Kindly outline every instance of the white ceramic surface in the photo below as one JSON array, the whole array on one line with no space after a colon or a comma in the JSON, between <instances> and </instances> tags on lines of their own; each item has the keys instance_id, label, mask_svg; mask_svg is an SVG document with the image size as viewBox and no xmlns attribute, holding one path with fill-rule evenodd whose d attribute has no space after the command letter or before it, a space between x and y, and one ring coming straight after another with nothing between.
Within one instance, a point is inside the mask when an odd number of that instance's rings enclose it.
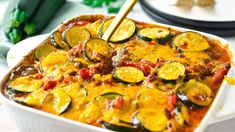
<instances>
[{"instance_id":1,"label":"white ceramic surface","mask_svg":"<svg viewBox=\"0 0 235 132\"><path fill-rule=\"evenodd\" d=\"M235 21L235 16L234 9L235 1L233 0L216 0L216 3L214 7L203 7L195 6L191 8L186 8L174 6L177 0L146 0L148 3L156 9L162 12L172 15L193 20L203 21L216 22L220 22Z\"/></svg>"},{"instance_id":2,"label":"white ceramic surface","mask_svg":"<svg viewBox=\"0 0 235 132\"><path fill-rule=\"evenodd\" d=\"M107 130L96 127L81 123L73 121L40 111L24 106L18 104L9 100L0 93L0 98L1 102L5 105L7 109L11 114L12 117L15 121L19 129L23 132L33 132L31 131L38 132L76 132L74 131L88 132L107 131ZM213 123L235 117L235 97L234 99L235 91L235 86L230 86L227 82L223 82L222 86L215 99L210 109L199 126L195 131L200 132L204 130L206 126ZM41 36L25 40L19 43L17 46L29 44L33 44L31 48L33 48L38 44L44 40L47 35L43 35ZM220 41L223 45L227 45L228 43L227 41L221 38L210 34L202 33L204 35L209 37ZM12 49L9 53L8 61L15 61L8 64L15 66L16 60L12 59L16 54L11 54L18 52ZM235 70L233 65L229 72L228 76L235 76ZM178 30L184 31L188 29L185 29L172 26L169 26ZM22 59L19 54L17 54L17 60ZM234 56L234 50L230 49ZM31 50L28 46L26 50ZM159 25L168 26L168 25L159 24ZM22 52L23 55L26 55L25 52ZM235 62L234 57L233 62ZM27 46L20 46L25 47Z\"/></svg>"},{"instance_id":3,"label":"white ceramic surface","mask_svg":"<svg viewBox=\"0 0 235 132\"><path fill-rule=\"evenodd\" d=\"M50 35L48 34L44 34L42 35L41 35L29 38L22 41L12 47L11 48L8 52L7 59L7 63L10 68L14 67L18 62L19 64L19 61L23 59L23 57L27 55L27 53L33 49L43 40Z\"/></svg>"}]
</instances>

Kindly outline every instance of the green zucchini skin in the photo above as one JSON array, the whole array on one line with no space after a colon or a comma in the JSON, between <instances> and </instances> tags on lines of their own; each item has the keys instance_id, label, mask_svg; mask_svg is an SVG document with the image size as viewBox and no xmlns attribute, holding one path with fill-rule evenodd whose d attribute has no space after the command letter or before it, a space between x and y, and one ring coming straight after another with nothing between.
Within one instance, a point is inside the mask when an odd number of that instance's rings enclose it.
<instances>
[{"instance_id":1,"label":"green zucchini skin","mask_svg":"<svg viewBox=\"0 0 235 132\"><path fill-rule=\"evenodd\" d=\"M173 37L172 33L167 29L159 28L143 28L145 29L140 29L142 30L138 31L137 36L139 39L149 42L153 41L157 41L160 44L165 44L167 42L171 41ZM163 35L161 34L162 32L164 33L166 34L163 34L165 36L159 36L159 35ZM157 32L160 31L161 31L161 32Z\"/></svg>"},{"instance_id":2,"label":"green zucchini skin","mask_svg":"<svg viewBox=\"0 0 235 132\"><path fill-rule=\"evenodd\" d=\"M70 48L67 43L63 42L62 39L62 33L58 32L60 31L57 31L53 32L50 36L50 40L53 46L54 46L59 49L69 50Z\"/></svg>"},{"instance_id":3,"label":"green zucchini skin","mask_svg":"<svg viewBox=\"0 0 235 132\"><path fill-rule=\"evenodd\" d=\"M183 124L187 124L190 125L189 115L187 107L184 105L178 105L180 106L176 106L174 109L174 111L177 117L179 122Z\"/></svg>"},{"instance_id":4,"label":"green zucchini skin","mask_svg":"<svg viewBox=\"0 0 235 132\"><path fill-rule=\"evenodd\" d=\"M173 36L171 33L170 34L163 38L158 38L157 40L159 44L165 44L166 42L170 42L172 40ZM142 34L137 33L137 37L140 39L145 41L150 42L152 41L152 39L141 35Z\"/></svg>"},{"instance_id":5,"label":"green zucchini skin","mask_svg":"<svg viewBox=\"0 0 235 132\"><path fill-rule=\"evenodd\" d=\"M45 0L41 2L40 3L38 7L36 12L34 14L33 12L33 17L31 18L29 23L26 23L25 27L30 24L32 23L31 27L36 29L32 32L28 33L27 32L26 30L27 35L31 35L35 34L39 32L46 27L49 22L54 15L58 10L66 1L67 0ZM32 26L33 25L35 26Z\"/></svg>"},{"instance_id":6,"label":"green zucchini skin","mask_svg":"<svg viewBox=\"0 0 235 132\"><path fill-rule=\"evenodd\" d=\"M214 97L214 95L211 89L205 84L201 82L194 80L196 79L190 79L186 84L179 88L178 95L178 96L184 104L189 106L190 107L194 106L192 105L201 106L207 106L211 104ZM199 96L203 95L203 98Z\"/></svg>"},{"instance_id":7,"label":"green zucchini skin","mask_svg":"<svg viewBox=\"0 0 235 132\"><path fill-rule=\"evenodd\" d=\"M21 32L24 23L31 17L33 13L36 9L39 4L42 0L11 0L5 13L3 21L3 27L5 34L10 41L14 43L16 43L23 39L25 35ZM16 35L15 31L19 31L18 32Z\"/></svg>"},{"instance_id":8,"label":"green zucchini skin","mask_svg":"<svg viewBox=\"0 0 235 132\"><path fill-rule=\"evenodd\" d=\"M16 36L11 39L10 39L9 35L12 31L13 27L11 25L11 21L10 16L12 11L16 8L18 3L17 0L11 0L6 11L4 15L3 22L3 29L6 36L11 42L16 43L20 41L21 39L22 36L20 34L20 36ZM14 40L16 41L12 41L12 39ZM18 38L20 37L20 40Z\"/></svg>"},{"instance_id":9,"label":"green zucchini skin","mask_svg":"<svg viewBox=\"0 0 235 132\"><path fill-rule=\"evenodd\" d=\"M57 31L53 32L50 36L50 40L53 46L59 49L63 48L59 46L57 41L56 40L55 36L56 37L57 36L57 32L59 31ZM61 32L60 34L62 35ZM62 37L61 36L61 38L62 38Z\"/></svg>"},{"instance_id":10,"label":"green zucchini skin","mask_svg":"<svg viewBox=\"0 0 235 132\"><path fill-rule=\"evenodd\" d=\"M29 19L32 15L41 1L39 0L12 0L12 1L9 5L8 9L7 9L5 18L6 18L10 17L10 21L9 22L11 23L9 23L11 27L19 27Z\"/></svg>"},{"instance_id":11,"label":"green zucchini skin","mask_svg":"<svg viewBox=\"0 0 235 132\"><path fill-rule=\"evenodd\" d=\"M8 87L7 90L8 93L11 94L18 94L23 93L25 92L18 91L10 87Z\"/></svg>"},{"instance_id":12,"label":"green zucchini skin","mask_svg":"<svg viewBox=\"0 0 235 132\"><path fill-rule=\"evenodd\" d=\"M142 40L149 42L153 41L152 40L151 38L143 36L139 33L137 33L137 37Z\"/></svg>"},{"instance_id":13,"label":"green zucchini skin","mask_svg":"<svg viewBox=\"0 0 235 132\"><path fill-rule=\"evenodd\" d=\"M18 2L19 2L15 11L18 9L20 11L24 18L20 19L14 18L13 16L12 21L15 21L19 23L20 25L25 23L26 21L30 19L37 8L40 2L42 2L42 0L41 1L39 0L18 0ZM12 23L11 25L13 25Z\"/></svg>"},{"instance_id":14,"label":"green zucchini skin","mask_svg":"<svg viewBox=\"0 0 235 132\"><path fill-rule=\"evenodd\" d=\"M188 107L191 109L196 108L194 107L198 107L198 106L189 100L185 93L181 92L178 92L177 95L180 100Z\"/></svg>"},{"instance_id":15,"label":"green zucchini skin","mask_svg":"<svg viewBox=\"0 0 235 132\"><path fill-rule=\"evenodd\" d=\"M114 124L104 121L102 124L103 129L104 128L118 132L133 132L134 130L134 128L130 128L125 126L122 126Z\"/></svg>"},{"instance_id":16,"label":"green zucchini skin","mask_svg":"<svg viewBox=\"0 0 235 132\"><path fill-rule=\"evenodd\" d=\"M30 18L31 17L38 6L39 3L43 1L44 0L19 0L18 8L21 9L21 10L26 12L27 13L27 17Z\"/></svg>"},{"instance_id":17,"label":"green zucchini skin","mask_svg":"<svg viewBox=\"0 0 235 132\"><path fill-rule=\"evenodd\" d=\"M77 45L78 44L83 44L87 42L91 37L91 34L87 29L83 28L74 26L66 30L62 33L62 40L64 40L71 48Z\"/></svg>"},{"instance_id":18,"label":"green zucchini skin","mask_svg":"<svg viewBox=\"0 0 235 132\"><path fill-rule=\"evenodd\" d=\"M11 75L11 79L13 79L17 77L24 76L26 76L34 74L39 73L39 70L36 68L32 66L25 65L18 67Z\"/></svg>"},{"instance_id":19,"label":"green zucchini skin","mask_svg":"<svg viewBox=\"0 0 235 132\"><path fill-rule=\"evenodd\" d=\"M163 38L161 38L157 39L159 44L164 44L168 42L171 42L174 36L171 32L170 34Z\"/></svg>"},{"instance_id":20,"label":"green zucchini skin","mask_svg":"<svg viewBox=\"0 0 235 132\"><path fill-rule=\"evenodd\" d=\"M62 114L68 111L72 104L71 103L72 101L70 95L69 97L66 93L59 91L57 91L53 93L53 99L52 104L53 102L53 108L56 110L57 114ZM62 99L67 101L62 103L63 107L57 107L59 106L55 104L60 104Z\"/></svg>"},{"instance_id":21,"label":"green zucchini skin","mask_svg":"<svg viewBox=\"0 0 235 132\"><path fill-rule=\"evenodd\" d=\"M114 99L118 96L124 96L121 94L113 92L108 92L110 93L105 93L101 95L99 95L107 99Z\"/></svg>"}]
</instances>

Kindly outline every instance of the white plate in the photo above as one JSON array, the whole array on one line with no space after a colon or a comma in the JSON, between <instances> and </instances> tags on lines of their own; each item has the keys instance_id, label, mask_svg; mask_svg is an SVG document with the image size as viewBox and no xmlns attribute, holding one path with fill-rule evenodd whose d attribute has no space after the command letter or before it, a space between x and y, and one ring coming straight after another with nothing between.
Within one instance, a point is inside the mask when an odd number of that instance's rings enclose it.
<instances>
[{"instance_id":1,"label":"white plate","mask_svg":"<svg viewBox=\"0 0 235 132\"><path fill-rule=\"evenodd\" d=\"M150 5L156 9L166 13L188 19L202 21L216 22L220 22L235 21L235 15L234 10L235 0L216 0L216 3L214 7L204 7L194 6L190 9L187 9L180 7L175 6L176 0L146 0Z\"/></svg>"}]
</instances>

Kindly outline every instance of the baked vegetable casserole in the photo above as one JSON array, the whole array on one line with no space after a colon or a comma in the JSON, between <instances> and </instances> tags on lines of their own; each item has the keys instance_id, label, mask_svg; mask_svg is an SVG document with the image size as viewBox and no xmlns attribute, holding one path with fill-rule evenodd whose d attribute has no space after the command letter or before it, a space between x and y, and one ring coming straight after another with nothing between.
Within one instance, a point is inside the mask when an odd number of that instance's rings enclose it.
<instances>
[{"instance_id":1,"label":"baked vegetable casserole","mask_svg":"<svg viewBox=\"0 0 235 132\"><path fill-rule=\"evenodd\" d=\"M195 130L202 120L213 102L224 78L230 68L231 62L230 54L226 48L219 43L219 41L208 38L196 32L189 31L185 32L177 31L167 27L137 22L130 19L125 19L108 42L100 39L114 18L97 15L92 16L83 16L75 18L63 24L55 31L41 44L25 58L23 62L14 69L4 86L3 92L6 97L20 104L76 121L85 123L115 131L126 132L132 131L137 132L145 131L184 132L190 132Z\"/></svg>"}]
</instances>

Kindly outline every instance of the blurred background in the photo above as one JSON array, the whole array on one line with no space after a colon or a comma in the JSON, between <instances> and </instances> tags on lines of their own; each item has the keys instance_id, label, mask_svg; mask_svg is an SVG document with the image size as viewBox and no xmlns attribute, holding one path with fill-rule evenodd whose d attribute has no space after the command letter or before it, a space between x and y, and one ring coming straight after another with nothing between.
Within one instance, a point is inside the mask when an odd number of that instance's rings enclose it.
<instances>
[{"instance_id":1,"label":"blurred background","mask_svg":"<svg viewBox=\"0 0 235 132\"><path fill-rule=\"evenodd\" d=\"M9 50L12 48L15 56L21 55L19 51L24 52L27 47L30 47L31 43L27 43L17 47L17 43L25 39L31 39L31 37L47 33L49 33L62 22L70 18L81 14L94 13L115 15L119 10L125 1L126 0L0 0L0 80L9 69L9 67L6 59ZM137 4L128 16L128 17L136 20L154 23L158 22L159 23L168 24L201 31L220 36L228 40L231 46L234 46L235 40L235 15L234 10L235 0L140 0ZM230 120L209 126L206 130L208 132L222 132L220 131L233 132L235 129L235 125L234 127L235 120ZM3 111L3 110L0 104L0 132L17 132L17 130L11 122L7 115Z\"/></svg>"}]
</instances>

